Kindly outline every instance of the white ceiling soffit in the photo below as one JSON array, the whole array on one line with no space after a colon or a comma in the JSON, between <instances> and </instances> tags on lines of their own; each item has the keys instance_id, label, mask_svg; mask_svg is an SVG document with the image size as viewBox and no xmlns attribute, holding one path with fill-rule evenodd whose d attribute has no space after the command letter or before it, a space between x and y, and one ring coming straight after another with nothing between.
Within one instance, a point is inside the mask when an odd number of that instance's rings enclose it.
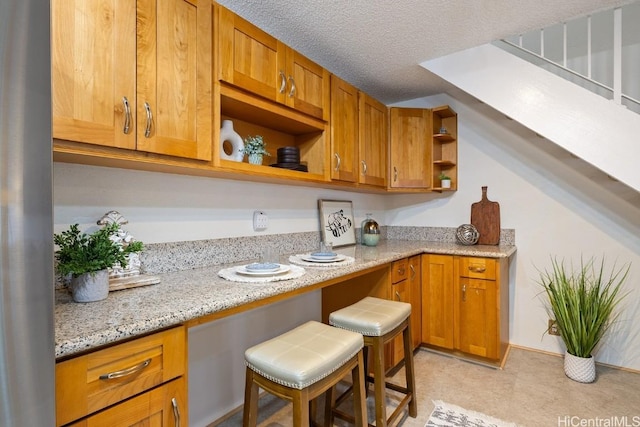
<instances>
[{"instance_id":1,"label":"white ceiling soffit","mask_svg":"<svg viewBox=\"0 0 640 427\"><path fill-rule=\"evenodd\" d=\"M355 86L387 104L444 92L447 87L446 83L418 65L424 61L514 35L629 3L628 0L357 0L217 0L222 4Z\"/></svg>"}]
</instances>

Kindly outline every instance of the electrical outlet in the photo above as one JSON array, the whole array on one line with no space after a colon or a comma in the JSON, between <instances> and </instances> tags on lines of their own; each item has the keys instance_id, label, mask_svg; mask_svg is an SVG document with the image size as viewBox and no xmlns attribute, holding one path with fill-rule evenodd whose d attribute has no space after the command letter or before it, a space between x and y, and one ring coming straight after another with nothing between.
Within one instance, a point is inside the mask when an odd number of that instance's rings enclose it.
<instances>
[{"instance_id":1,"label":"electrical outlet","mask_svg":"<svg viewBox=\"0 0 640 427\"><path fill-rule=\"evenodd\" d=\"M268 218L267 214L263 211L254 211L253 218L253 225L254 231L262 231L267 229L268 225Z\"/></svg>"},{"instance_id":2,"label":"electrical outlet","mask_svg":"<svg viewBox=\"0 0 640 427\"><path fill-rule=\"evenodd\" d=\"M555 320L553 319L549 319L548 322L548 334L551 335L560 336L560 333L558 329L558 326Z\"/></svg>"}]
</instances>

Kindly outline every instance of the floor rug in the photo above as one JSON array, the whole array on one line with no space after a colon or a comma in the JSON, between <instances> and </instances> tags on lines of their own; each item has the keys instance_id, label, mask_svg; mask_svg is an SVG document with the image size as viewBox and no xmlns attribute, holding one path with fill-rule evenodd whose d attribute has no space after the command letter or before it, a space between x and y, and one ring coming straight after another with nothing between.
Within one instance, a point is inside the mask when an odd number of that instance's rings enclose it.
<instances>
[{"instance_id":1,"label":"floor rug","mask_svg":"<svg viewBox=\"0 0 640 427\"><path fill-rule=\"evenodd\" d=\"M433 401L435 407L425 427L517 427L515 423L506 422L475 411L470 411L455 405L439 401Z\"/></svg>"}]
</instances>

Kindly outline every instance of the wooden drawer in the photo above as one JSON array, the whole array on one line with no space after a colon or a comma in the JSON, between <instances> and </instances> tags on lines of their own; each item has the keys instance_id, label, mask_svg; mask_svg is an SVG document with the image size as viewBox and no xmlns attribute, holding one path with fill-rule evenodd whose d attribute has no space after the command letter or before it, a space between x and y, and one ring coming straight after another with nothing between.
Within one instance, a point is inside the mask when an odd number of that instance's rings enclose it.
<instances>
[{"instance_id":1,"label":"wooden drawer","mask_svg":"<svg viewBox=\"0 0 640 427\"><path fill-rule=\"evenodd\" d=\"M152 425L160 427L179 426L181 421L186 424L187 417L186 404L186 393L185 380L181 377L109 408L92 415L70 425L69 427L99 427L140 426Z\"/></svg>"},{"instance_id":2,"label":"wooden drawer","mask_svg":"<svg viewBox=\"0 0 640 427\"><path fill-rule=\"evenodd\" d=\"M460 277L476 278L481 279L496 280L496 260L491 258L461 257L459 259L459 273Z\"/></svg>"},{"instance_id":3,"label":"wooden drawer","mask_svg":"<svg viewBox=\"0 0 640 427\"><path fill-rule=\"evenodd\" d=\"M403 260L393 261L391 269L391 280L392 284L394 284L407 279L408 275L408 263L407 259L401 259Z\"/></svg>"},{"instance_id":4,"label":"wooden drawer","mask_svg":"<svg viewBox=\"0 0 640 427\"><path fill-rule=\"evenodd\" d=\"M185 328L182 326L100 350L65 361L56 364L56 412L57 426L61 426L168 381L185 374L186 340Z\"/></svg>"}]
</instances>

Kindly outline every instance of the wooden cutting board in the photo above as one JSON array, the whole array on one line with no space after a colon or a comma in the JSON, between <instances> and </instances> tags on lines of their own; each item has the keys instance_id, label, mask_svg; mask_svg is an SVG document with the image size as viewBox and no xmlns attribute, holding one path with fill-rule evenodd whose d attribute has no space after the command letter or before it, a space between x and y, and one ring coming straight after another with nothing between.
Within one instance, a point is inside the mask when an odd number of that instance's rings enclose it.
<instances>
[{"instance_id":1,"label":"wooden cutting board","mask_svg":"<svg viewBox=\"0 0 640 427\"><path fill-rule=\"evenodd\" d=\"M480 202L473 203L471 206L471 224L475 226L479 234L478 244L491 245L498 245L500 237L500 208L499 203L488 200L487 195L487 186L482 186L482 198Z\"/></svg>"}]
</instances>

